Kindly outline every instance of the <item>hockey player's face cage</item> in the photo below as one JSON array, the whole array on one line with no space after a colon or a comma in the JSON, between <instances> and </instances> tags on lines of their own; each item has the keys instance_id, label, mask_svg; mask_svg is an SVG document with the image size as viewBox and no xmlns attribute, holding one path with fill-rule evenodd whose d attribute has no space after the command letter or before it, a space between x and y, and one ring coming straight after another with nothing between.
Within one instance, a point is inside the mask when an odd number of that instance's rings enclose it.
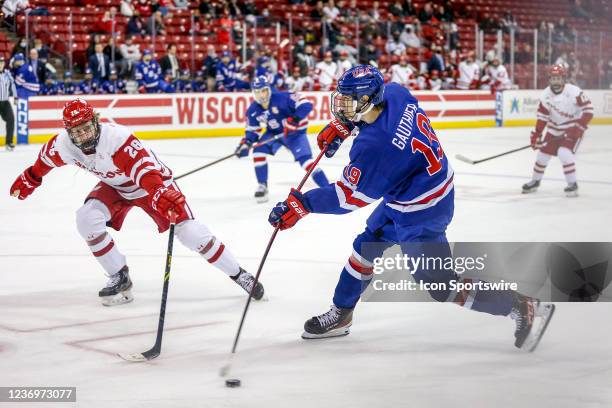
<instances>
[{"instance_id":1,"label":"hockey player's face cage","mask_svg":"<svg viewBox=\"0 0 612 408\"><path fill-rule=\"evenodd\" d=\"M262 88L253 90L253 94L256 101L258 103L263 107L267 107L269 103L271 94L271 88L266 86Z\"/></svg>"},{"instance_id":2,"label":"hockey player's face cage","mask_svg":"<svg viewBox=\"0 0 612 408\"><path fill-rule=\"evenodd\" d=\"M99 140L99 132L97 119L95 118L91 120L78 125L71 128L67 129L68 134L73 144L86 154L94 152Z\"/></svg>"},{"instance_id":3,"label":"hockey player's face cage","mask_svg":"<svg viewBox=\"0 0 612 408\"><path fill-rule=\"evenodd\" d=\"M352 96L339 93L338 91L333 91L331 98L331 106L333 115L339 120L344 123L357 122L361 119L362 114L366 112L370 104L367 100L357 101Z\"/></svg>"},{"instance_id":4,"label":"hockey player's face cage","mask_svg":"<svg viewBox=\"0 0 612 408\"><path fill-rule=\"evenodd\" d=\"M549 77L549 83L551 90L555 93L560 93L562 90L565 84L565 79L563 75L558 74L554 74Z\"/></svg>"}]
</instances>

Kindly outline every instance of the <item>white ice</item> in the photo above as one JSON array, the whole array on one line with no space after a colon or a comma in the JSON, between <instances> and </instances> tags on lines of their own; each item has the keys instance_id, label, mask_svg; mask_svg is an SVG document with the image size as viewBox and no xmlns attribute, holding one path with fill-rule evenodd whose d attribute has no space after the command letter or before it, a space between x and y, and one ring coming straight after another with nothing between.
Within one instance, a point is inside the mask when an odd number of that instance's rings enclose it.
<instances>
[{"instance_id":1,"label":"white ice","mask_svg":"<svg viewBox=\"0 0 612 408\"><path fill-rule=\"evenodd\" d=\"M524 354L513 348L513 321L472 312L448 304L364 303L357 306L352 333L344 338L308 342L300 339L304 320L327 310L339 273L351 251L351 244L373 207L345 216L310 215L290 231L280 232L261 275L270 301L252 305L230 376L243 380L241 389L227 389L217 372L226 362L246 296L231 280L176 242L162 355L151 362L136 364L120 360L114 353L143 352L153 344L157 322L167 234L158 234L152 222L138 209L131 211L121 232L112 232L117 245L127 255L134 286L135 302L114 308L101 307L96 293L107 280L75 229L75 212L98 179L72 166L54 170L30 198L22 202L8 196L9 186L20 171L33 162L40 146L33 145L0 154L0 386L77 386L78 407L378 407L608 407L612 405L612 325L609 304L561 304L536 354ZM474 166L453 160L457 152L476 159L528 144L529 128L517 128L437 131L456 171L456 213L447 235L453 241L612 241L612 128L593 126L587 133L576 162L581 196L570 200L562 194L565 183L558 160L551 161L539 192L522 196L520 186L530 178L535 154L528 150ZM212 229L253 274L272 231L266 220L269 209L297 183L304 173L285 150L270 160L270 203L257 205L252 196L256 184L250 159L232 159L179 181L197 217ZM177 175L231 152L237 142L236 138L147 141ZM323 159L321 166L332 178L338 175L347 161L349 146L343 146L335 159ZM0 405L27 407L28 403Z\"/></svg>"}]
</instances>

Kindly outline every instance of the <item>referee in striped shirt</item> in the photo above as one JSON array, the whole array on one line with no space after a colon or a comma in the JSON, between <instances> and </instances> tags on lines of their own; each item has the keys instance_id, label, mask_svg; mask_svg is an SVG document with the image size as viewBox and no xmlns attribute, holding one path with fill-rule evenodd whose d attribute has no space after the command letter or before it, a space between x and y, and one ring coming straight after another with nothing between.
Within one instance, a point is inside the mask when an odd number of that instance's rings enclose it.
<instances>
[{"instance_id":1,"label":"referee in striped shirt","mask_svg":"<svg viewBox=\"0 0 612 408\"><path fill-rule=\"evenodd\" d=\"M13 150L15 146L13 142L15 120L13 112L13 108L10 101L10 97L17 97L16 89L14 80L9 70L5 68L5 57L0 54L0 117L6 122L6 147L9 151Z\"/></svg>"}]
</instances>

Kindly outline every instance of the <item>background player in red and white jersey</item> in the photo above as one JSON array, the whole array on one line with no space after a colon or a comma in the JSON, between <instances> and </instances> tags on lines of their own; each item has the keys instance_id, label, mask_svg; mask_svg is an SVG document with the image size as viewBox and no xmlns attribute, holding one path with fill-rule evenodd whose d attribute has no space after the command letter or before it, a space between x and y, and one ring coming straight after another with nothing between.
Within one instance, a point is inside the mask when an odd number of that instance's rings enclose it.
<instances>
[{"instance_id":1,"label":"background player in red and white jersey","mask_svg":"<svg viewBox=\"0 0 612 408\"><path fill-rule=\"evenodd\" d=\"M415 75L416 69L408 63L408 59L406 55L401 55L398 63L391 66L390 69L391 77L391 81L402 85L407 88L413 89L415 87L416 83Z\"/></svg>"},{"instance_id":2,"label":"background player in red and white jersey","mask_svg":"<svg viewBox=\"0 0 612 408\"><path fill-rule=\"evenodd\" d=\"M99 293L103 304L109 306L133 301L131 290L132 285L125 256L120 252L107 229L107 225L119 231L127 214L135 206L145 211L157 224L159 232L165 232L169 227L171 222L176 223L175 232L181 243L190 249L199 253L210 263L225 273L248 292L253 288L254 277L240 267L237 261L224 244L213 235L206 226L196 221L183 195L174 181L171 170L166 166L124 126L99 122L98 115L88 103L80 98L66 103L63 112L64 129L43 146L34 165L26 169L11 186L10 193L21 200L27 198L42 182L43 177L54 168L66 165L74 165L89 171L101 180L88 195L83 206L76 213L77 229L110 279L107 284ZM263 286L258 286L253 297L261 299L263 295Z\"/></svg>"},{"instance_id":3,"label":"background player in red and white jersey","mask_svg":"<svg viewBox=\"0 0 612 408\"><path fill-rule=\"evenodd\" d=\"M324 60L316 64L316 76L317 76L321 91L327 91L333 88L335 83L337 79L336 74L338 70L338 66L333 60L333 54L329 51L324 52Z\"/></svg>"},{"instance_id":4,"label":"background player in red and white jersey","mask_svg":"<svg viewBox=\"0 0 612 408\"><path fill-rule=\"evenodd\" d=\"M467 54L465 59L459 63L458 69L459 75L457 82L457 89L465 90L476 89L478 88L480 76L480 67L475 60L473 51L467 52Z\"/></svg>"},{"instance_id":5,"label":"background player in red and white jersey","mask_svg":"<svg viewBox=\"0 0 612 408\"><path fill-rule=\"evenodd\" d=\"M523 185L523 193L528 193L536 191L542 179L547 165L553 156L557 156L562 164L566 180L568 184L564 190L567 196L572 197L577 196L578 185L576 181L575 154L588 124L593 116L593 108L590 100L579 87L566 83L566 72L564 67L560 65L554 65L549 70L549 85L542 94L538 108L536 126L531 135L532 148L538 151L531 181ZM542 140L542 133L546 127L547 131Z\"/></svg>"},{"instance_id":6,"label":"background player in red and white jersey","mask_svg":"<svg viewBox=\"0 0 612 408\"><path fill-rule=\"evenodd\" d=\"M500 58L495 56L487 68L487 74L489 78L489 85L492 93L499 91L511 89L512 85L512 81L510 79L506 68L501 62Z\"/></svg>"}]
</instances>

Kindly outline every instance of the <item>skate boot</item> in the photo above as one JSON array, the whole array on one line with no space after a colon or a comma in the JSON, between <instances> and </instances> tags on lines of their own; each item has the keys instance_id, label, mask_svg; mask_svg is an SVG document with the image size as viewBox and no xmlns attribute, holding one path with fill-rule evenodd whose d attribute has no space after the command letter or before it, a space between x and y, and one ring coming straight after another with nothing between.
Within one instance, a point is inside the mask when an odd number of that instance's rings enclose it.
<instances>
[{"instance_id":1,"label":"skate boot","mask_svg":"<svg viewBox=\"0 0 612 408\"><path fill-rule=\"evenodd\" d=\"M255 200L259 203L264 203L268 201L268 192L267 185L263 184L259 184L254 194Z\"/></svg>"},{"instance_id":2,"label":"skate boot","mask_svg":"<svg viewBox=\"0 0 612 408\"><path fill-rule=\"evenodd\" d=\"M344 336L349 334L352 323L352 316L353 308L340 308L334 305L332 305L329 311L321 315L313 317L305 322L304 329L302 336L303 339L314 339L331 337Z\"/></svg>"},{"instance_id":3,"label":"skate boot","mask_svg":"<svg viewBox=\"0 0 612 408\"><path fill-rule=\"evenodd\" d=\"M13 151L15 149L15 145L12 143L7 143L6 146L5 145L7 151Z\"/></svg>"},{"instance_id":4,"label":"skate boot","mask_svg":"<svg viewBox=\"0 0 612 408\"><path fill-rule=\"evenodd\" d=\"M522 186L522 193L525 194L534 192L538 189L540 185L540 181L538 180L532 180Z\"/></svg>"},{"instance_id":5,"label":"skate boot","mask_svg":"<svg viewBox=\"0 0 612 408\"><path fill-rule=\"evenodd\" d=\"M109 277L109 281L107 282L106 287L99 291L99 297L102 298L102 304L105 306L113 306L128 303L134 300L131 290L133 285L129 275L129 270L127 266L124 266L119 272Z\"/></svg>"},{"instance_id":6,"label":"skate boot","mask_svg":"<svg viewBox=\"0 0 612 408\"><path fill-rule=\"evenodd\" d=\"M513 307L510 316L516 322L515 339L515 346L520 349L529 352L534 351L546 330L555 310L555 305L551 303L545 303L533 298L519 294L516 294Z\"/></svg>"},{"instance_id":7,"label":"skate boot","mask_svg":"<svg viewBox=\"0 0 612 408\"><path fill-rule=\"evenodd\" d=\"M231 277L234 281L248 293L250 293L253 287L253 284L255 280L253 276L242 268L240 268L240 272L235 276ZM258 281L253 294L253 298L256 300L261 300L264 296L264 288L261 282Z\"/></svg>"},{"instance_id":8,"label":"skate boot","mask_svg":"<svg viewBox=\"0 0 612 408\"><path fill-rule=\"evenodd\" d=\"M564 191L567 197L577 197L578 195L578 187L577 183L573 182L575 183L571 183L566 187L565 187Z\"/></svg>"}]
</instances>

